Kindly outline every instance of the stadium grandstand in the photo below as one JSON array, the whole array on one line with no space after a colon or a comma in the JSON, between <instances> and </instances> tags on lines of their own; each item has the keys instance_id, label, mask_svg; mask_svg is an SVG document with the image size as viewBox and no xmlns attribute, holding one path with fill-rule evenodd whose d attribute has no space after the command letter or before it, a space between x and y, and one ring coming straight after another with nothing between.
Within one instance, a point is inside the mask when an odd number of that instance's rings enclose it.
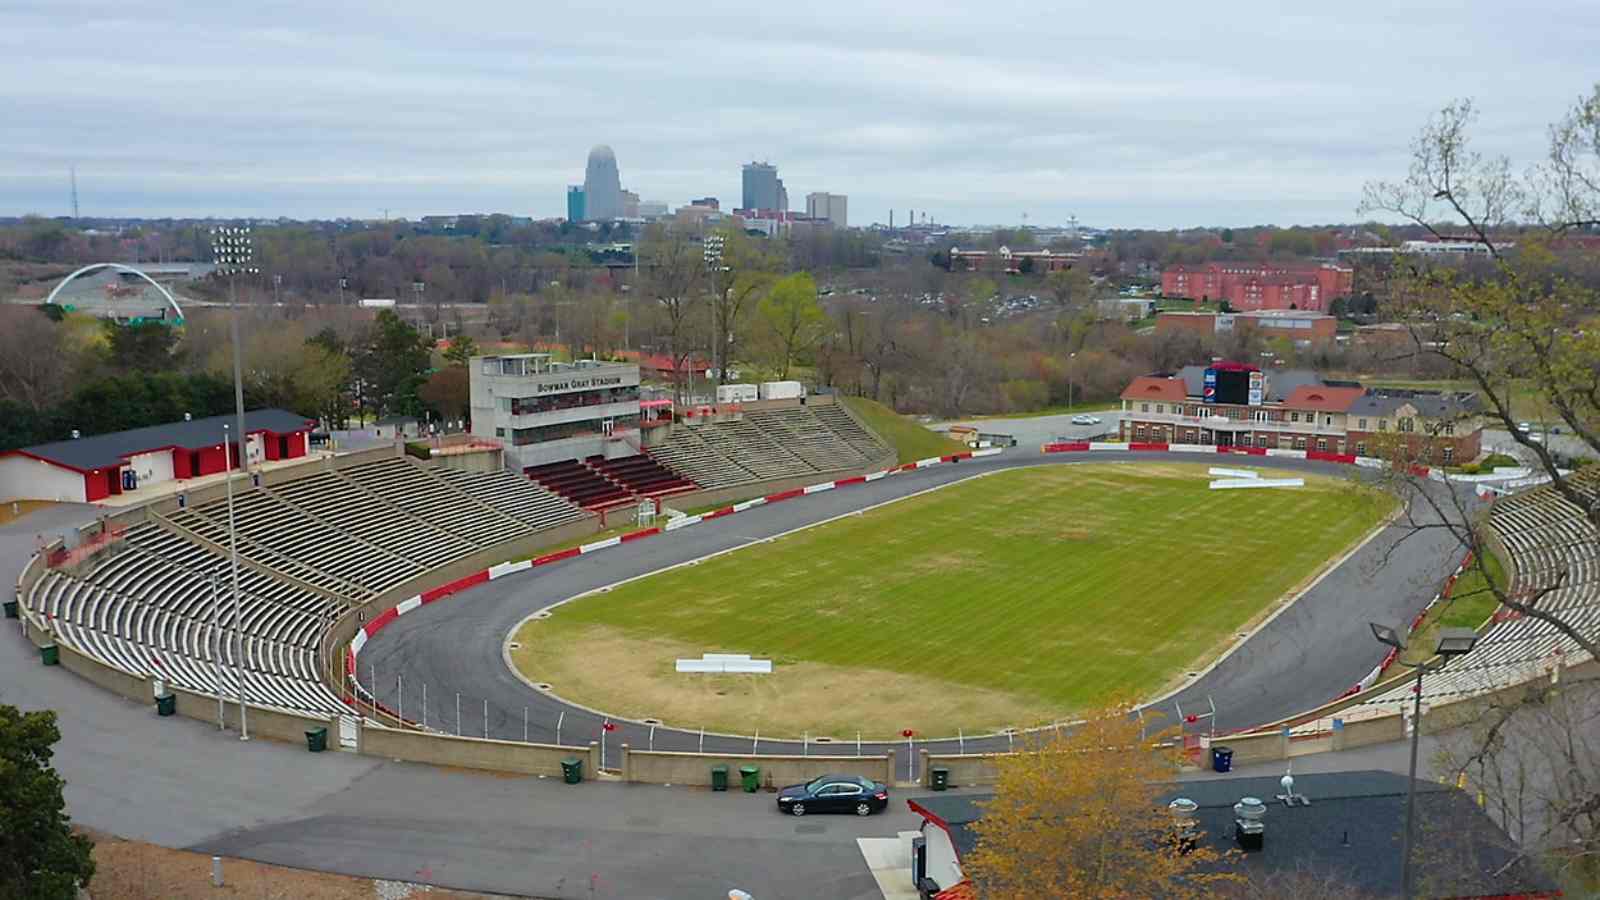
<instances>
[{"instance_id":1,"label":"stadium grandstand","mask_svg":"<svg viewBox=\"0 0 1600 900\"><path fill-rule=\"evenodd\" d=\"M1538 597L1538 608L1559 612L1564 620L1582 632L1600 636L1600 536L1584 511L1548 485L1497 499L1490 512L1491 543L1498 541L1509 580L1508 589L1513 597ZM1590 660L1574 641L1549 623L1501 609L1486 627L1473 650L1424 680L1424 702L1442 704L1514 686ZM1406 680L1363 700L1366 714L1390 714L1408 707L1413 696L1411 682ZM1600 477L1584 470L1569 476L1570 482L1590 503L1600 489Z\"/></svg>"},{"instance_id":2,"label":"stadium grandstand","mask_svg":"<svg viewBox=\"0 0 1600 900\"><path fill-rule=\"evenodd\" d=\"M318 645L326 626L340 613L396 585L473 554L587 518L591 514L511 472L462 472L396 455L374 459L370 451L312 471L295 470L264 486L242 488L233 500L239 552L239 612L218 597L232 598L226 498L159 511L157 504L145 508L146 521L130 525L80 566L51 567L24 598L30 611L48 618L56 638L109 667L204 693L238 694L235 666L243 668L252 702L298 712L329 714L348 711L319 674Z\"/></svg>"}]
</instances>

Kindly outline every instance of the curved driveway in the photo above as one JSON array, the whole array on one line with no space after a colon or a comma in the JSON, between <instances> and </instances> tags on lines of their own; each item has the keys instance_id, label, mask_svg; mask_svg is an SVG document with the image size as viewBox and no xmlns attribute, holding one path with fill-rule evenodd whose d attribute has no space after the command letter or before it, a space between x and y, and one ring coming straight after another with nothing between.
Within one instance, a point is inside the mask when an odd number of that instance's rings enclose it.
<instances>
[{"instance_id":1,"label":"curved driveway","mask_svg":"<svg viewBox=\"0 0 1600 900\"><path fill-rule=\"evenodd\" d=\"M1023 466L1151 462L1150 453L1099 452L1053 456L1014 454L902 473L871 483L801 497L499 579L399 616L366 645L360 657L359 678L385 704L414 721L422 720L422 684L427 684L427 725L472 736L555 742L559 720L561 741L570 744L600 739L601 717L529 688L505 666L501 649L509 631L530 613L590 590L984 472ZM1370 637L1367 621L1407 623L1430 599L1458 561L1455 538L1446 529L1415 530L1414 524L1430 521L1419 503L1410 518L1387 527L1191 684L1151 705L1171 715L1177 702L1187 711L1217 706L1216 728L1230 731L1283 718L1327 702L1368 673L1382 659L1385 650ZM619 720L608 741L671 750L697 750L702 739L698 733ZM1191 460L1161 454L1160 462L1230 463L1348 477L1366 474L1349 466L1270 457L1196 457ZM706 752L751 752L751 737L704 735ZM758 750L769 753L804 753L799 741L761 740ZM964 750L1005 749L1006 737L966 738ZM956 739L917 741L917 749L955 753ZM906 742L865 743L863 754L894 747L905 758Z\"/></svg>"}]
</instances>

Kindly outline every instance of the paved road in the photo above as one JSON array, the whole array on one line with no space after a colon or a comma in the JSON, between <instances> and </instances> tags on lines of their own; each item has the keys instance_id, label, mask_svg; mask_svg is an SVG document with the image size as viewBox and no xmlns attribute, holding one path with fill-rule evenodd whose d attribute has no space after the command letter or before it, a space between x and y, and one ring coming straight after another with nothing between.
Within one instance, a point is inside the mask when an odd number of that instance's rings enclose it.
<instances>
[{"instance_id":1,"label":"paved road","mask_svg":"<svg viewBox=\"0 0 1600 900\"><path fill-rule=\"evenodd\" d=\"M1076 440L1089 440L1117 433L1123 413L1119 411L1098 410L1088 413L1101 419L1101 424L1092 426L1071 424L1072 414L1002 419L955 420L929 426L936 430L947 431L951 425L962 424L972 426L983 432L991 432L1014 435L1018 442L1017 452L1036 452L1041 445L1060 437Z\"/></svg>"},{"instance_id":2,"label":"paved road","mask_svg":"<svg viewBox=\"0 0 1600 900\"><path fill-rule=\"evenodd\" d=\"M514 740L557 741L576 744L599 739L604 718L527 687L504 663L501 644L525 616L577 594L882 502L985 472L1028 465L1071 465L1150 461L1149 455L1112 452L1048 457L1023 452L924 470L750 510L680 531L500 579L403 615L368 642L361 655L359 678L383 703L414 720L422 719L422 684L428 684L427 724L444 730ZM1228 730L1272 721L1324 703L1370 672L1386 650L1371 639L1368 620L1405 624L1431 597L1454 566L1452 540L1444 529L1417 532L1399 523L1384 530L1202 677L1154 707L1171 715L1176 701L1187 710L1217 706L1219 727ZM619 721L609 742L676 750L700 750L702 737L695 731ZM1350 467L1277 458L1252 458L1249 464L1350 477L1361 472ZM705 735L704 750L749 752L755 744L750 737ZM906 743L864 743L862 753L879 753L888 745L899 752L902 777L914 776ZM799 742L761 739L760 752L805 753ZM1008 739L968 737L964 749L1004 749ZM956 753L956 740L917 741L917 748Z\"/></svg>"}]
</instances>

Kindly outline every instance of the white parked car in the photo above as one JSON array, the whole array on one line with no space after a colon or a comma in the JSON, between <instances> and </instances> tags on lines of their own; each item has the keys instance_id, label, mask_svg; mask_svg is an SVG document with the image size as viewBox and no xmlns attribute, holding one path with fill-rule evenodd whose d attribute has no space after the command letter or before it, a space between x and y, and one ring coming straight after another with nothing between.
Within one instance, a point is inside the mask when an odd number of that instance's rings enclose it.
<instances>
[{"instance_id":1,"label":"white parked car","mask_svg":"<svg viewBox=\"0 0 1600 900\"><path fill-rule=\"evenodd\" d=\"M1077 414L1071 420L1071 424L1082 426L1097 425L1101 423L1101 419L1099 417L1087 414Z\"/></svg>"}]
</instances>

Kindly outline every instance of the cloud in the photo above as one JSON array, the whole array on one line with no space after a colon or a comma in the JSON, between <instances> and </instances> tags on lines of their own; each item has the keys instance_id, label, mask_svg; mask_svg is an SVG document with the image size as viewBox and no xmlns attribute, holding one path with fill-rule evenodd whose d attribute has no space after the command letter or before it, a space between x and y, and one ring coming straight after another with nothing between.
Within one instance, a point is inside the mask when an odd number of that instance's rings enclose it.
<instances>
[{"instance_id":1,"label":"cloud","mask_svg":"<svg viewBox=\"0 0 1600 900\"><path fill-rule=\"evenodd\" d=\"M457 2L124 3L52 0L0 10L0 214L66 211L65 169L76 164L85 214L359 216L490 210L544 216L563 214L565 184L581 181L586 149L601 141L615 147L626 187L675 206L706 193L737 203L740 163L759 157L777 163L796 205L812 189L850 194L853 221L885 220L889 209L919 208L952 223L1080 220L1123 227L1351 220L1363 179L1403 173L1408 141L1430 112L1455 96L1474 95L1483 111L1483 149L1530 162L1541 153L1544 129L1588 85L1600 13L1543 0L1510 8L1438 3L1400 7L1372 0L1284 13L1281 4L902 3L825 0L781 7L729 2Z\"/></svg>"}]
</instances>

